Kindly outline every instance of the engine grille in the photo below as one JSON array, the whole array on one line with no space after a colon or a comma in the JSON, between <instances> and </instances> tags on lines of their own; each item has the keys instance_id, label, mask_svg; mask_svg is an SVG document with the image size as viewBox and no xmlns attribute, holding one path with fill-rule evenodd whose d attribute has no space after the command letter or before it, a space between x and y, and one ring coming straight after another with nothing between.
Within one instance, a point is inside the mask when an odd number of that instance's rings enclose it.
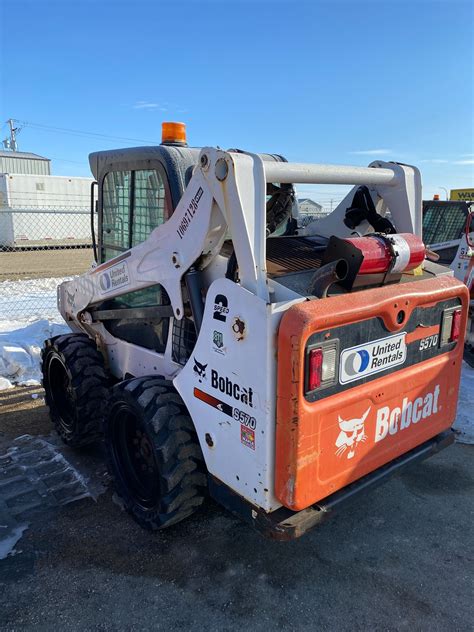
<instances>
[{"instance_id":1,"label":"engine grille","mask_svg":"<svg viewBox=\"0 0 474 632\"><path fill-rule=\"evenodd\" d=\"M268 239L266 243L267 251L267 272L269 276L274 277L294 272L303 271L320 267L321 263L322 251L314 242L306 238L300 237L280 237Z\"/></svg>"}]
</instances>

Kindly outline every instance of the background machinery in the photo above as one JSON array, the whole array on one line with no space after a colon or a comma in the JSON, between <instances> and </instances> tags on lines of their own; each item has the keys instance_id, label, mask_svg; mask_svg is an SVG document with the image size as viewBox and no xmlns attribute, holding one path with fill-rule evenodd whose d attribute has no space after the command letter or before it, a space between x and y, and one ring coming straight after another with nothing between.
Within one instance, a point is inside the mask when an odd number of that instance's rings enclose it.
<instances>
[{"instance_id":1,"label":"background machinery","mask_svg":"<svg viewBox=\"0 0 474 632\"><path fill-rule=\"evenodd\" d=\"M436 199L423 202L423 238L428 247L439 256L439 263L450 267L453 271L455 277L466 284L470 293L470 301L466 334L464 359L474 368L474 202L459 200L442 201Z\"/></svg>"}]
</instances>

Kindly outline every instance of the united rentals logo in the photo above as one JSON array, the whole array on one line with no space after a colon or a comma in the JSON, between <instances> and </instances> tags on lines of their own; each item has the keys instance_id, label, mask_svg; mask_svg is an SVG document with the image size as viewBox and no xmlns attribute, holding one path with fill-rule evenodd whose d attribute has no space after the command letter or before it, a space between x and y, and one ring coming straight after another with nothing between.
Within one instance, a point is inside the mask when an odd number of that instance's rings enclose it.
<instances>
[{"instance_id":1,"label":"united rentals logo","mask_svg":"<svg viewBox=\"0 0 474 632\"><path fill-rule=\"evenodd\" d=\"M339 380L341 384L346 384L404 363L406 359L406 344L405 339L406 333L404 332L398 334L343 350L340 357L340 373Z\"/></svg>"},{"instance_id":2,"label":"united rentals logo","mask_svg":"<svg viewBox=\"0 0 474 632\"><path fill-rule=\"evenodd\" d=\"M104 293L110 290L111 288L111 278L108 272L105 272L100 275L99 280L100 286L102 290Z\"/></svg>"},{"instance_id":3,"label":"united rentals logo","mask_svg":"<svg viewBox=\"0 0 474 632\"><path fill-rule=\"evenodd\" d=\"M111 291L121 288L130 284L130 279L128 267L126 262L122 262L112 266L106 271L100 274L99 278L99 282L101 294L105 294Z\"/></svg>"}]
</instances>

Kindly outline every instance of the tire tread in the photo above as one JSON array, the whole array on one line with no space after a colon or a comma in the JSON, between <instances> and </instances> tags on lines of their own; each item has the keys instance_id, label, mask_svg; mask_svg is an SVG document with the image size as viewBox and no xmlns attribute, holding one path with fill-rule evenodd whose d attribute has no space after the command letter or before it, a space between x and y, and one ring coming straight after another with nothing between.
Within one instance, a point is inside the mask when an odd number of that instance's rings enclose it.
<instances>
[{"instance_id":1,"label":"tire tread","mask_svg":"<svg viewBox=\"0 0 474 632\"><path fill-rule=\"evenodd\" d=\"M150 530L162 529L177 523L195 512L204 501L207 484L207 478L202 453L193 423L181 398L171 383L163 378L148 376L129 380L119 383L113 388L110 404L110 413L107 417L105 430L109 467L117 492L121 496L126 508L140 525ZM123 401L139 410L145 427L152 439L159 468L160 484L160 500L154 508L147 510L137 504L116 471L113 448L111 444L114 403Z\"/></svg>"}]
</instances>

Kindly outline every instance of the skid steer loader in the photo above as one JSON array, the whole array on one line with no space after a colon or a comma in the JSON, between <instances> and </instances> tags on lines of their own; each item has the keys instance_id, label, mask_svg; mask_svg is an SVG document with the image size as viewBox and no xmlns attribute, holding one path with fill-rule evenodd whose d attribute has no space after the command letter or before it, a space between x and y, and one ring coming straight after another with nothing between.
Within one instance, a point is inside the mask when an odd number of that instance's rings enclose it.
<instances>
[{"instance_id":1,"label":"skid steer loader","mask_svg":"<svg viewBox=\"0 0 474 632\"><path fill-rule=\"evenodd\" d=\"M469 291L449 270L427 259L421 237L421 184L418 169L407 165L375 161L367 168L286 162L282 156L186 146L183 124L165 124L163 145L92 153L89 161L98 186L97 262L88 273L58 286L58 308L74 333L46 340L42 356L43 380L52 420L66 444L79 447L103 436L113 481L128 511L144 528L166 528L195 512L207 494L269 536L278 539L297 538L345 502L454 442L451 428L456 412ZM330 216L298 229L294 185L298 183L349 184L355 186Z\"/></svg>"}]
</instances>

